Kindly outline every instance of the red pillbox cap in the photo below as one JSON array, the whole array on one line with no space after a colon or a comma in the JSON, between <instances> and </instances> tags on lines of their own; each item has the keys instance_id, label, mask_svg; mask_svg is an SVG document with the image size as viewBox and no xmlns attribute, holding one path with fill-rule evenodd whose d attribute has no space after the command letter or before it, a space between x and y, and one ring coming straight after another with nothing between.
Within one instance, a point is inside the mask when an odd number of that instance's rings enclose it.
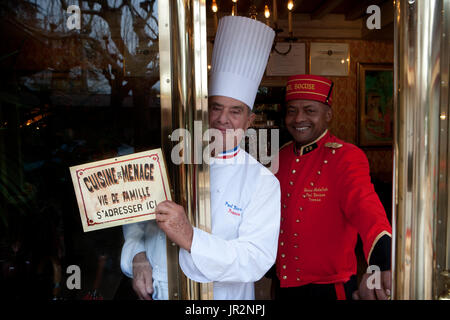
<instances>
[{"instance_id":1,"label":"red pillbox cap","mask_svg":"<svg viewBox=\"0 0 450 320\"><path fill-rule=\"evenodd\" d=\"M286 91L286 101L297 100L313 100L321 102L330 106L331 108L332 98L332 92L333 82L325 77L314 75L295 75L289 77L287 84Z\"/></svg>"}]
</instances>

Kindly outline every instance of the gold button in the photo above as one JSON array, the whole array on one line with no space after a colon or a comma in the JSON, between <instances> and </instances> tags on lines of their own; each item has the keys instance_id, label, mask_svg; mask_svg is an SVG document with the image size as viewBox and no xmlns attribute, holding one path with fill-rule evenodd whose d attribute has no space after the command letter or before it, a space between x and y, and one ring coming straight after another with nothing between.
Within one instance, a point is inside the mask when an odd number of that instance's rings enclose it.
<instances>
[{"instance_id":1,"label":"gold button","mask_svg":"<svg viewBox=\"0 0 450 320\"><path fill-rule=\"evenodd\" d=\"M284 242L281 242L280 245L283 246L284 246Z\"/></svg>"},{"instance_id":2,"label":"gold button","mask_svg":"<svg viewBox=\"0 0 450 320\"><path fill-rule=\"evenodd\" d=\"M292 173L295 174L296 172L295 168L293 171L292 169Z\"/></svg>"},{"instance_id":3,"label":"gold button","mask_svg":"<svg viewBox=\"0 0 450 320\"><path fill-rule=\"evenodd\" d=\"M303 198L306 198L306 195L302 195Z\"/></svg>"},{"instance_id":4,"label":"gold button","mask_svg":"<svg viewBox=\"0 0 450 320\"><path fill-rule=\"evenodd\" d=\"M281 222L284 222L284 218L282 216L281 218Z\"/></svg>"},{"instance_id":5,"label":"gold button","mask_svg":"<svg viewBox=\"0 0 450 320\"><path fill-rule=\"evenodd\" d=\"M300 281L300 278L295 279L298 281Z\"/></svg>"},{"instance_id":6,"label":"gold button","mask_svg":"<svg viewBox=\"0 0 450 320\"><path fill-rule=\"evenodd\" d=\"M290 197L290 193L287 193L287 197Z\"/></svg>"},{"instance_id":7,"label":"gold button","mask_svg":"<svg viewBox=\"0 0 450 320\"><path fill-rule=\"evenodd\" d=\"M294 233L294 236L297 237L299 235L296 233Z\"/></svg>"},{"instance_id":8,"label":"gold button","mask_svg":"<svg viewBox=\"0 0 450 320\"><path fill-rule=\"evenodd\" d=\"M285 256L285 254L281 254L281 257L284 258Z\"/></svg>"},{"instance_id":9,"label":"gold button","mask_svg":"<svg viewBox=\"0 0 450 320\"><path fill-rule=\"evenodd\" d=\"M332 150L332 154L335 154L336 151L334 150Z\"/></svg>"},{"instance_id":10,"label":"gold button","mask_svg":"<svg viewBox=\"0 0 450 320\"><path fill-rule=\"evenodd\" d=\"M298 245L296 244L295 243L294 248L298 248Z\"/></svg>"},{"instance_id":11,"label":"gold button","mask_svg":"<svg viewBox=\"0 0 450 320\"><path fill-rule=\"evenodd\" d=\"M286 280L287 278L287 276L283 276L283 279Z\"/></svg>"},{"instance_id":12,"label":"gold button","mask_svg":"<svg viewBox=\"0 0 450 320\"><path fill-rule=\"evenodd\" d=\"M327 164L329 162L326 160L324 160L324 163Z\"/></svg>"},{"instance_id":13,"label":"gold button","mask_svg":"<svg viewBox=\"0 0 450 320\"><path fill-rule=\"evenodd\" d=\"M295 261L296 260L300 259L298 257L294 257Z\"/></svg>"},{"instance_id":14,"label":"gold button","mask_svg":"<svg viewBox=\"0 0 450 320\"><path fill-rule=\"evenodd\" d=\"M298 219L295 221L298 223L301 221Z\"/></svg>"},{"instance_id":15,"label":"gold button","mask_svg":"<svg viewBox=\"0 0 450 320\"><path fill-rule=\"evenodd\" d=\"M288 183L292 186L294 184L293 181L291 181Z\"/></svg>"},{"instance_id":16,"label":"gold button","mask_svg":"<svg viewBox=\"0 0 450 320\"><path fill-rule=\"evenodd\" d=\"M283 265L282 268L285 269L286 269L286 265Z\"/></svg>"},{"instance_id":17,"label":"gold button","mask_svg":"<svg viewBox=\"0 0 450 320\"><path fill-rule=\"evenodd\" d=\"M286 206L287 205L283 204L283 208L286 208Z\"/></svg>"},{"instance_id":18,"label":"gold button","mask_svg":"<svg viewBox=\"0 0 450 320\"><path fill-rule=\"evenodd\" d=\"M281 229L280 232L282 234L285 232Z\"/></svg>"},{"instance_id":19,"label":"gold button","mask_svg":"<svg viewBox=\"0 0 450 320\"><path fill-rule=\"evenodd\" d=\"M316 173L320 175L321 173L321 171L316 171L318 172Z\"/></svg>"},{"instance_id":20,"label":"gold button","mask_svg":"<svg viewBox=\"0 0 450 320\"><path fill-rule=\"evenodd\" d=\"M312 182L309 184L312 186L314 186L314 183Z\"/></svg>"},{"instance_id":21,"label":"gold button","mask_svg":"<svg viewBox=\"0 0 450 320\"><path fill-rule=\"evenodd\" d=\"M296 159L297 164L300 160L301 159L296 158Z\"/></svg>"},{"instance_id":22,"label":"gold button","mask_svg":"<svg viewBox=\"0 0 450 320\"><path fill-rule=\"evenodd\" d=\"M298 210L303 211L303 208L301 207L298 208L300 209Z\"/></svg>"}]
</instances>

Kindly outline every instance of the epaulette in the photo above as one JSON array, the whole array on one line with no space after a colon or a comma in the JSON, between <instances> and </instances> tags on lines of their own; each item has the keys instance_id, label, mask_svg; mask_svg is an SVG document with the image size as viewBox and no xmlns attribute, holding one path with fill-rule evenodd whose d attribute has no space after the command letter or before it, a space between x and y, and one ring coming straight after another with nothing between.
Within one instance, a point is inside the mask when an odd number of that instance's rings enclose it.
<instances>
[{"instance_id":1,"label":"epaulette","mask_svg":"<svg viewBox=\"0 0 450 320\"><path fill-rule=\"evenodd\" d=\"M327 142L326 144L325 142L325 147L336 149L341 148L343 145L339 143L335 142Z\"/></svg>"}]
</instances>

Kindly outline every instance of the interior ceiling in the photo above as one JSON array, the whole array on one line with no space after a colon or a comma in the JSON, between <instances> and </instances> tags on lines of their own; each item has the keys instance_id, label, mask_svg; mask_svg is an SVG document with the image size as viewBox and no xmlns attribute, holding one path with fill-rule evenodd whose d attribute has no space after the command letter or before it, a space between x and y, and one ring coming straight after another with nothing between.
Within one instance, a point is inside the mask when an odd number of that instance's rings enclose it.
<instances>
[{"instance_id":1,"label":"interior ceiling","mask_svg":"<svg viewBox=\"0 0 450 320\"><path fill-rule=\"evenodd\" d=\"M338 14L343 15L346 21L353 21L366 19L369 14L365 13L369 5L378 5L380 8L382 26L381 30L370 30L370 33L362 26L366 24L361 23L361 39L370 40L384 40L393 41L394 27L393 19L394 15L392 0L294 0L293 14L309 14L312 20L320 21L322 28L323 26L325 30L336 26L327 26L327 19L322 19L328 14ZM264 14L264 7L267 3L273 18L273 0L238 0L237 5L238 15L245 16L249 16L250 6L254 5L258 14L258 19L263 18ZM219 18L225 15L231 15L233 0L216 0L219 9L218 16ZM288 11L287 6L288 0L277 0L277 11L278 19L287 19L288 15ZM212 0L206 0L206 7L208 19L212 19L213 13L211 8L212 4Z\"/></svg>"},{"instance_id":2,"label":"interior ceiling","mask_svg":"<svg viewBox=\"0 0 450 320\"><path fill-rule=\"evenodd\" d=\"M310 14L312 19L319 19L328 13L339 14L345 14L346 20L356 20L366 15L366 10L369 5L380 5L385 2L391 1L393 0L317 0L313 1L307 0L294 0L293 13ZM247 16L251 5L255 5L258 13L264 12L264 6L267 4L272 13L273 0L238 0L238 15ZM216 0L219 10L220 15L231 13L232 5L232 0ZM287 0L277 0L277 12L280 17L284 17L287 16ZM212 0L206 0L208 15L211 15L211 8Z\"/></svg>"}]
</instances>

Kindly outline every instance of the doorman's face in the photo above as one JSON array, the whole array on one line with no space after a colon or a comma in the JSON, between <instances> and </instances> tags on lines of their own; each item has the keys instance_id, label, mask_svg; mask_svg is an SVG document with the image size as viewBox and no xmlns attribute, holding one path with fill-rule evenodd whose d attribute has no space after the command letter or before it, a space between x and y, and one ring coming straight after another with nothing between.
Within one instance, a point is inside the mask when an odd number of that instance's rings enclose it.
<instances>
[{"instance_id":1,"label":"doorman's face","mask_svg":"<svg viewBox=\"0 0 450 320\"><path fill-rule=\"evenodd\" d=\"M286 126L296 143L301 146L309 144L315 140L327 129L332 117L332 111L329 106L317 101L309 100L292 100L287 103L287 110L285 120Z\"/></svg>"}]
</instances>

